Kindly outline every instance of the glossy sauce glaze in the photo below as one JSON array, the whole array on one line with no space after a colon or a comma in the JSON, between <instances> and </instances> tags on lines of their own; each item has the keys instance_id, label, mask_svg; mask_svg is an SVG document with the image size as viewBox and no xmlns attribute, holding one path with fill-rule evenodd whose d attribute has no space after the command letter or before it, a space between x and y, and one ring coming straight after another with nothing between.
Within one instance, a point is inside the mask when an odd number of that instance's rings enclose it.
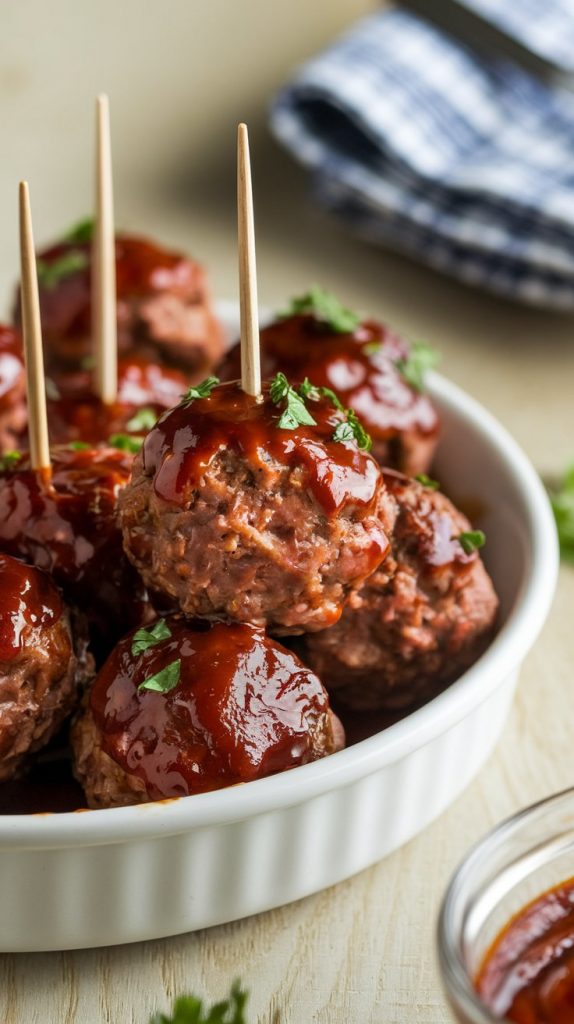
<instances>
[{"instance_id":1,"label":"glossy sauce glaze","mask_svg":"<svg viewBox=\"0 0 574 1024\"><path fill-rule=\"evenodd\" d=\"M296 315L275 321L261 331L262 369L265 377L272 377L280 369L293 381L301 381L307 376L317 385L330 387L335 391L344 405L353 408L374 440L389 440L398 432L413 430L429 435L438 434L439 425L438 416L429 398L413 389L396 366L397 360L407 357L409 346L403 339L378 322L368 320L362 323L351 333L337 333L311 315ZM235 346L227 356L221 372L222 380L239 376L240 346Z\"/></svg>"},{"instance_id":2,"label":"glossy sauce glaze","mask_svg":"<svg viewBox=\"0 0 574 1024\"><path fill-rule=\"evenodd\" d=\"M121 641L95 680L89 703L102 737L102 749L127 772L143 780L149 797L156 799L199 793L259 778L311 761L334 747L327 696L318 678L283 647L266 637L263 631L248 625L190 624L174 617L166 619L171 636L136 655L131 654L132 635ZM138 688L144 681L180 659L180 682L166 694Z\"/></svg>"},{"instance_id":3,"label":"glossy sauce glaze","mask_svg":"<svg viewBox=\"0 0 574 1024\"><path fill-rule=\"evenodd\" d=\"M574 879L570 879L554 889L547 892L521 910L510 922L498 937L489 951L476 979L476 989L483 1000L497 1018L513 1021L517 1024L572 1024L574 1020Z\"/></svg>"},{"instance_id":4,"label":"glossy sauce glaze","mask_svg":"<svg viewBox=\"0 0 574 1024\"><path fill-rule=\"evenodd\" d=\"M479 556L477 551L466 553L458 540L461 531L453 519L454 508L442 500L433 498L434 492L397 471L384 468L383 473L384 481L388 492L395 497L399 514L396 526L395 546L399 536L403 555L414 558L419 572L439 577L446 569L453 573L459 571L466 572L468 566L477 561ZM416 490L417 501L408 501Z\"/></svg>"},{"instance_id":5,"label":"glossy sauce glaze","mask_svg":"<svg viewBox=\"0 0 574 1024\"><path fill-rule=\"evenodd\" d=\"M142 434L149 430L131 426L130 422L142 407L150 410L156 417L179 402L182 395L189 387L189 376L179 369L158 364L157 360L134 352L119 358L118 364L118 385L117 400L111 404L105 404L95 395L90 372L83 371L54 374L54 384L59 396L47 399L51 441L57 444L76 440L92 443L105 443L115 433Z\"/></svg>"},{"instance_id":6,"label":"glossy sauce glaze","mask_svg":"<svg viewBox=\"0 0 574 1024\"><path fill-rule=\"evenodd\" d=\"M0 554L0 664L17 660L23 651L24 643L29 646L40 646L42 633L48 628L58 622L64 611L63 603L58 591L48 576L34 568L4 554Z\"/></svg>"},{"instance_id":7,"label":"glossy sauce glaze","mask_svg":"<svg viewBox=\"0 0 574 1024\"><path fill-rule=\"evenodd\" d=\"M269 396L269 385L263 385L264 400L260 402L243 392L236 381L215 388L209 397L182 404L163 415L148 435L143 446L143 466L145 474L152 477L155 493L165 501L177 505L185 505L191 492L197 488L206 468L220 450L230 448L243 455L254 473L265 479L271 461L281 468L300 468L304 475L304 481L327 516L334 516L347 506L375 507L381 480L378 465L367 452L359 450L354 441L343 443L332 441L333 433L342 417L328 400L307 401L307 407L316 422L316 426L302 426L292 430L279 428L278 423L286 405L283 401L276 405Z\"/></svg>"},{"instance_id":8,"label":"glossy sauce glaze","mask_svg":"<svg viewBox=\"0 0 574 1024\"><path fill-rule=\"evenodd\" d=\"M77 450L58 446L51 451L52 474L32 471L27 455L0 472L0 549L52 574L68 602L86 613L98 649L103 644L104 649L131 626L141 621L147 607L146 591L124 554L115 509L117 494L129 480L132 456L112 448Z\"/></svg>"},{"instance_id":9,"label":"glossy sauce glaze","mask_svg":"<svg viewBox=\"0 0 574 1024\"><path fill-rule=\"evenodd\" d=\"M90 354L91 314L91 242L64 241L38 253L38 259L47 268L63 260L76 261L76 267L59 277L57 283L40 284L41 317L48 366L69 362L76 365L80 359ZM144 238L118 234L116 238L116 284L118 307L118 342L120 351L126 351L134 342L130 329L130 303L148 295L165 291L201 301L205 287L203 268L180 253L167 250ZM18 307L15 320L19 323L20 315Z\"/></svg>"}]
</instances>

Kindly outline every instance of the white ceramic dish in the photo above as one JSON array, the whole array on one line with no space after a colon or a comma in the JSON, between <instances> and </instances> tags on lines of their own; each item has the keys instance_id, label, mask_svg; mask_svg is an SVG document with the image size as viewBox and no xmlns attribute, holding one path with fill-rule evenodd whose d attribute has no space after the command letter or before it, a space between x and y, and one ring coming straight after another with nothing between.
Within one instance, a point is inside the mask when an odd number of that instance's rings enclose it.
<instances>
[{"instance_id":1,"label":"white ceramic dish","mask_svg":"<svg viewBox=\"0 0 574 1024\"><path fill-rule=\"evenodd\" d=\"M501 629L489 649L468 672L436 699L390 728L326 759L274 777L196 797L110 810L27 816L0 816L0 951L50 950L115 944L175 934L225 922L290 902L340 881L376 862L423 829L462 791L488 757L501 732L513 696L519 668L545 620L554 591L558 559L554 525L544 490L528 459L504 429L480 405L440 376L432 375L429 388L441 411L444 427L435 470L454 500L480 502L486 510L479 520L487 535L486 560L501 599ZM227 304L220 309L231 333L237 334L237 310Z\"/></svg>"}]
</instances>

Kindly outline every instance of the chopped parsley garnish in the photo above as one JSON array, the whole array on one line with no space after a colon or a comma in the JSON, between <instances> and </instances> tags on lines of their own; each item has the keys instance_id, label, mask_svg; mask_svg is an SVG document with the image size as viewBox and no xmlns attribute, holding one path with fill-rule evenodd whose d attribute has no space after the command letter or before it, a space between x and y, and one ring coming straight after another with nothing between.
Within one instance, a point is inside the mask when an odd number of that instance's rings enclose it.
<instances>
[{"instance_id":1,"label":"chopped parsley garnish","mask_svg":"<svg viewBox=\"0 0 574 1024\"><path fill-rule=\"evenodd\" d=\"M214 389L220 382L219 378L214 376L210 376L196 386L191 386L185 394L180 397L183 404L191 403L194 400L209 397Z\"/></svg>"},{"instance_id":2,"label":"chopped parsley garnish","mask_svg":"<svg viewBox=\"0 0 574 1024\"><path fill-rule=\"evenodd\" d=\"M176 999L172 1014L168 1016L162 1013L154 1014L149 1024L246 1024L244 1012L248 997L247 993L241 989L240 983L236 980L231 987L230 998L215 1004L209 1009L204 1007L203 1001L194 995L182 996Z\"/></svg>"},{"instance_id":3,"label":"chopped parsley garnish","mask_svg":"<svg viewBox=\"0 0 574 1024\"><path fill-rule=\"evenodd\" d=\"M353 409L345 409L334 391L328 387L316 386L306 377L298 389L290 385L285 375L279 371L272 382L270 388L270 398L276 405L285 399L287 406L278 422L278 426L283 429L294 429L300 425L317 425L305 405L305 400L316 401L325 398L339 411L345 415L345 420L337 425L332 436L332 440L343 443L354 439L360 449L368 451L372 448L372 440L361 424Z\"/></svg>"},{"instance_id":4,"label":"chopped parsley garnish","mask_svg":"<svg viewBox=\"0 0 574 1024\"><path fill-rule=\"evenodd\" d=\"M92 446L88 443L80 441L70 441L67 446L70 450L77 451L89 450Z\"/></svg>"},{"instance_id":5,"label":"chopped parsley garnish","mask_svg":"<svg viewBox=\"0 0 574 1024\"><path fill-rule=\"evenodd\" d=\"M88 371L94 369L96 363L94 355L90 354L87 354L80 359L80 369Z\"/></svg>"},{"instance_id":6,"label":"chopped parsley garnish","mask_svg":"<svg viewBox=\"0 0 574 1024\"><path fill-rule=\"evenodd\" d=\"M377 354L381 350L382 346L382 341L374 341L363 345L361 350L363 354L368 356Z\"/></svg>"},{"instance_id":7,"label":"chopped parsley garnish","mask_svg":"<svg viewBox=\"0 0 574 1024\"><path fill-rule=\"evenodd\" d=\"M4 471L13 468L21 458L21 453L17 451L9 451L0 456L0 471Z\"/></svg>"},{"instance_id":8,"label":"chopped parsley garnish","mask_svg":"<svg viewBox=\"0 0 574 1024\"><path fill-rule=\"evenodd\" d=\"M372 439L360 422L355 412L351 409L347 409L345 412L346 419L336 426L332 440L343 443L354 439L359 449L369 452L372 447Z\"/></svg>"},{"instance_id":9,"label":"chopped parsley garnish","mask_svg":"<svg viewBox=\"0 0 574 1024\"><path fill-rule=\"evenodd\" d=\"M408 355L404 358L400 358L394 363L405 380L413 389L420 392L424 391L426 372L437 365L440 360L440 356L431 346L424 342L413 342Z\"/></svg>"},{"instance_id":10,"label":"chopped parsley garnish","mask_svg":"<svg viewBox=\"0 0 574 1024\"><path fill-rule=\"evenodd\" d=\"M337 395L331 388L323 386L316 386L311 383L307 376L299 387L299 394L304 398L309 398L312 400L317 401L322 397L326 398L331 401L335 408L341 411L345 410Z\"/></svg>"},{"instance_id":11,"label":"chopped parsley garnish","mask_svg":"<svg viewBox=\"0 0 574 1024\"><path fill-rule=\"evenodd\" d=\"M286 377L282 372L278 372L270 385L270 396L273 403L277 405L284 401L286 402L286 407L278 421L277 425L281 429L294 430L300 425L316 425L316 422L306 408L304 399L288 381Z\"/></svg>"},{"instance_id":12,"label":"chopped parsley garnish","mask_svg":"<svg viewBox=\"0 0 574 1024\"><path fill-rule=\"evenodd\" d=\"M486 541L486 537L483 531L478 530L469 531L463 532L456 538L459 542L465 554L471 554L475 551L483 547Z\"/></svg>"},{"instance_id":13,"label":"chopped parsley garnish","mask_svg":"<svg viewBox=\"0 0 574 1024\"><path fill-rule=\"evenodd\" d=\"M137 454L140 450L143 444L143 438L122 433L114 433L108 439L108 446L133 454Z\"/></svg>"},{"instance_id":14,"label":"chopped parsley garnish","mask_svg":"<svg viewBox=\"0 0 574 1024\"><path fill-rule=\"evenodd\" d=\"M126 428L131 431L149 431L155 424L157 419L157 415L152 408L145 407L138 410L135 414L126 424Z\"/></svg>"},{"instance_id":15,"label":"chopped parsley garnish","mask_svg":"<svg viewBox=\"0 0 574 1024\"><path fill-rule=\"evenodd\" d=\"M86 243L91 241L93 236L94 222L94 218L85 218L71 228L64 237L64 241L72 243Z\"/></svg>"},{"instance_id":16,"label":"chopped parsley garnish","mask_svg":"<svg viewBox=\"0 0 574 1024\"><path fill-rule=\"evenodd\" d=\"M78 250L71 250L53 261L49 262L41 259L37 260L37 272L39 284L44 288L50 290L56 287L60 281L87 267L89 262L88 256L85 252Z\"/></svg>"},{"instance_id":17,"label":"chopped parsley garnish","mask_svg":"<svg viewBox=\"0 0 574 1024\"><path fill-rule=\"evenodd\" d=\"M558 533L561 554L565 559L574 560L574 464L568 468L559 490L550 492L550 499Z\"/></svg>"},{"instance_id":18,"label":"chopped parsley garnish","mask_svg":"<svg viewBox=\"0 0 574 1024\"><path fill-rule=\"evenodd\" d=\"M342 305L332 293L314 284L306 294L292 299L288 309L278 315L282 320L295 315L313 315L315 319L329 327L336 333L349 333L354 331L360 323L360 317Z\"/></svg>"},{"instance_id":19,"label":"chopped parsley garnish","mask_svg":"<svg viewBox=\"0 0 574 1024\"><path fill-rule=\"evenodd\" d=\"M431 490L436 490L440 489L440 483L424 473L419 474L415 475L414 479L422 485L427 488Z\"/></svg>"},{"instance_id":20,"label":"chopped parsley garnish","mask_svg":"<svg viewBox=\"0 0 574 1024\"><path fill-rule=\"evenodd\" d=\"M167 693L176 687L180 679L181 663L181 659L177 659L167 665L156 673L145 680L138 686L138 690L148 690L163 693Z\"/></svg>"},{"instance_id":21,"label":"chopped parsley garnish","mask_svg":"<svg viewBox=\"0 0 574 1024\"><path fill-rule=\"evenodd\" d=\"M131 655L137 656L163 640L170 638L172 634L164 618L161 618L150 628L143 627L137 630L133 637L131 647Z\"/></svg>"}]
</instances>

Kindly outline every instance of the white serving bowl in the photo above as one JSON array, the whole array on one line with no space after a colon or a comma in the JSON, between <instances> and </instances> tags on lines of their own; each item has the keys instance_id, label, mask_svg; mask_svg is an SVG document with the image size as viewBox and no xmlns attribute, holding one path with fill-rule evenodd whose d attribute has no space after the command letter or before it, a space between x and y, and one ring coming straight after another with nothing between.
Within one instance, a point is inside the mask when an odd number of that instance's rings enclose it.
<instances>
[{"instance_id":1,"label":"white serving bowl","mask_svg":"<svg viewBox=\"0 0 574 1024\"><path fill-rule=\"evenodd\" d=\"M475 665L438 697L388 729L325 759L267 779L197 796L124 808L56 814L0 816L0 951L37 951L100 946L166 936L230 921L296 900L342 880L378 861L422 830L458 796L484 763L499 737L511 703L521 663L535 640L548 612L555 587L558 561L556 534L550 508L540 480L522 450L490 414L454 385L433 373L429 389L442 414L443 431L434 471L455 501L482 506L479 525L487 532L485 558L501 600L501 627L492 644ZM220 310L231 334L237 334L237 309L226 305Z\"/></svg>"}]
</instances>

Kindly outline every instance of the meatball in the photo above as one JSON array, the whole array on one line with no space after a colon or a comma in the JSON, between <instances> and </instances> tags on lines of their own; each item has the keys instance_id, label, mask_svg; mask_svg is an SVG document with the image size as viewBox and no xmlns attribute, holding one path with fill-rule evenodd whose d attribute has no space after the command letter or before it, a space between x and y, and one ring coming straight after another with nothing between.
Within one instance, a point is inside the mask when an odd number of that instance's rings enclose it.
<instances>
[{"instance_id":1,"label":"meatball","mask_svg":"<svg viewBox=\"0 0 574 1024\"><path fill-rule=\"evenodd\" d=\"M221 330L212 310L211 300L204 270L199 264L180 253L164 249L148 240L119 233L116 237L116 268L118 339L119 352L124 353L134 348L160 361L170 362L201 378L212 369L224 350ZM40 298L46 366L49 374L56 370L81 368L83 360L91 355L91 252L90 225L80 237L74 236L38 254ZM17 305L15 322L20 323L20 311Z\"/></svg>"},{"instance_id":2,"label":"meatball","mask_svg":"<svg viewBox=\"0 0 574 1024\"><path fill-rule=\"evenodd\" d=\"M330 710L327 695L318 677L302 665L295 656L254 626L242 624L191 624L172 616L122 639L94 682L86 709L71 729L75 771L91 808L117 806L200 793L254 780L324 757L345 745L342 726Z\"/></svg>"},{"instance_id":3,"label":"meatball","mask_svg":"<svg viewBox=\"0 0 574 1024\"><path fill-rule=\"evenodd\" d=\"M286 426L289 396L278 399L272 387L265 385L262 402L244 393L235 382L214 388L208 397L184 402L160 418L134 461L132 480L118 498L125 550L149 587L175 600L183 614L209 619L226 617L272 628L278 634L325 628L337 620L347 597L381 562L389 549L385 532L386 498L379 466L366 451L360 450L355 439L333 440L337 428L342 428L341 413L325 398L308 402L310 424Z\"/></svg>"},{"instance_id":4,"label":"meatball","mask_svg":"<svg viewBox=\"0 0 574 1024\"><path fill-rule=\"evenodd\" d=\"M55 447L51 452L52 474L32 470L26 454L0 470L0 550L49 572L62 590L67 603L83 612L87 619L94 653L100 658L107 653L117 638L142 620L150 611L146 590L137 574L123 553L121 533L116 517L116 497L129 480L132 456L112 448L89 448Z\"/></svg>"},{"instance_id":5,"label":"meatball","mask_svg":"<svg viewBox=\"0 0 574 1024\"><path fill-rule=\"evenodd\" d=\"M372 453L382 466L390 466L412 475L426 472L430 466L439 435L439 418L431 399L411 383L401 369L409 359L410 347L408 342L380 323L369 320L358 324L354 330L339 333L315 315L303 314L278 319L261 331L262 368L265 376L270 377L281 369L291 380L302 381L307 376L317 385L332 388L345 406L353 408L373 440ZM222 380L237 379L240 371L240 348L238 344L228 354L219 371Z\"/></svg>"},{"instance_id":6,"label":"meatball","mask_svg":"<svg viewBox=\"0 0 574 1024\"><path fill-rule=\"evenodd\" d=\"M140 435L148 430L162 412L176 404L189 387L189 378L182 370L159 364L149 356L132 353L120 357L118 364L118 387L117 400L111 405L104 404L94 393L88 371L60 373L53 377L56 392L47 399L51 441L56 444L77 441L105 443L115 434Z\"/></svg>"},{"instance_id":7,"label":"meatball","mask_svg":"<svg viewBox=\"0 0 574 1024\"><path fill-rule=\"evenodd\" d=\"M71 636L68 616L58 590L46 574L5 555L0 555L0 781L5 781L19 774L29 754L44 746L54 734L74 706L77 694L76 663Z\"/></svg>"},{"instance_id":8,"label":"meatball","mask_svg":"<svg viewBox=\"0 0 574 1024\"><path fill-rule=\"evenodd\" d=\"M10 326L0 325L0 454L14 450L18 445L18 437L27 425L26 380L21 340L18 333Z\"/></svg>"},{"instance_id":9,"label":"meatball","mask_svg":"<svg viewBox=\"0 0 574 1024\"><path fill-rule=\"evenodd\" d=\"M354 709L403 709L430 698L469 667L483 651L492 635L498 603L493 586L477 550L467 554L457 538L471 529L468 521L445 496L399 474L384 470L385 484L395 504L395 520L391 535L391 553L381 568L353 595L337 626L304 639L303 660L319 673L336 699Z\"/></svg>"}]
</instances>

